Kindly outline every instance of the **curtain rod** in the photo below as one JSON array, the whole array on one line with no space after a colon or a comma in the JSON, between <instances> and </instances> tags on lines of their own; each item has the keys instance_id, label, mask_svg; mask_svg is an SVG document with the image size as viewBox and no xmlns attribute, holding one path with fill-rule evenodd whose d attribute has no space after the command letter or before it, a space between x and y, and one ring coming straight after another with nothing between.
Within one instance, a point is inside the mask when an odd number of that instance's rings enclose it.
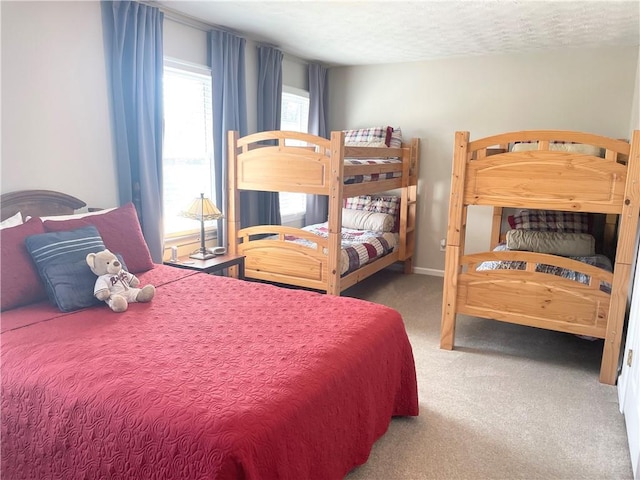
<instances>
[{"instance_id":1,"label":"curtain rod","mask_svg":"<svg viewBox=\"0 0 640 480\"><path fill-rule=\"evenodd\" d=\"M189 17L185 17L172 11L161 8L159 9L163 12L166 19L206 32L210 31L213 28L218 28L211 25L209 25L203 22L193 19Z\"/></svg>"},{"instance_id":2,"label":"curtain rod","mask_svg":"<svg viewBox=\"0 0 640 480\"><path fill-rule=\"evenodd\" d=\"M140 0L139 3L157 8L164 14L167 19L183 25L197 29L204 32L208 32L213 28L225 31L232 34L240 36L259 45L264 45L279 49L288 60L304 64L314 63L312 61L295 56L284 51L279 47L267 42L249 38L243 33L227 27L223 26L206 23L196 18L176 11L161 4L155 0Z\"/></svg>"},{"instance_id":3,"label":"curtain rod","mask_svg":"<svg viewBox=\"0 0 640 480\"><path fill-rule=\"evenodd\" d=\"M197 18L174 10L162 4L155 0L138 0L138 3L159 9L164 15L168 19L187 26L195 28L202 31L207 32L214 28L226 31L237 35L241 35L241 33L220 25L209 24Z\"/></svg>"}]
</instances>

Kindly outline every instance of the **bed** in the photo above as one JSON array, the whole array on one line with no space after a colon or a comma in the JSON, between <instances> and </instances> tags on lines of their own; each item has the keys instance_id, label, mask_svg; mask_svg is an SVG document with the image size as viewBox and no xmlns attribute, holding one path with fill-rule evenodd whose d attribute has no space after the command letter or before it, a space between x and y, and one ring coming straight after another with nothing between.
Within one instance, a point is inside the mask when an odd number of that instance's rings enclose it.
<instances>
[{"instance_id":1,"label":"bed","mask_svg":"<svg viewBox=\"0 0 640 480\"><path fill-rule=\"evenodd\" d=\"M600 376L601 383L614 384L616 380L640 204L640 132L635 131L631 143L598 135L567 131L519 131L469 141L469 132L456 132L455 141L447 239L440 348L453 349L457 316L461 314L604 339ZM603 245L605 251L613 252L610 271L595 264L574 258L569 254L561 255L547 252L496 248L503 239L501 230L505 208L561 213L565 215L587 212L606 215L604 230L606 238L616 237L615 246ZM468 211L475 205L494 206L491 239L492 252L465 253L465 237ZM557 271L576 272L575 278L559 275ZM518 270L504 266L518 265Z\"/></svg>"},{"instance_id":2,"label":"bed","mask_svg":"<svg viewBox=\"0 0 640 480\"><path fill-rule=\"evenodd\" d=\"M307 134L283 131L263 132L239 138L238 133L231 131L228 138L229 152L229 205L227 217L229 252L246 255L244 277L319 290L335 295L376 272L397 262L404 262L404 272L411 272L415 241L415 232L419 141L416 137L407 143L392 143L388 146L366 140L361 142L345 142L345 131L332 132L330 140ZM288 192L328 196L328 219L325 225L315 225L305 229L274 225L261 225L241 228L239 218L241 190ZM349 265L349 256L340 248L348 239L342 236L344 216L343 210L351 201L377 205L388 201L395 195L385 196L379 192L397 192L396 238L394 247L368 247L356 269ZM324 229L327 235L319 235L312 230ZM358 258L357 251L350 258Z\"/></svg>"},{"instance_id":3,"label":"bed","mask_svg":"<svg viewBox=\"0 0 640 480\"><path fill-rule=\"evenodd\" d=\"M385 433L392 417L418 415L417 386L412 352L400 314L388 307L358 300L211 275L151 263L132 204L101 212L72 214L85 204L73 197L43 190L2 195L2 227L1 407L1 472L3 478L94 478L339 479L366 460L374 442ZM133 303L125 313L114 313L102 302L80 308L58 298L68 292L63 284L52 284L57 269L50 265L41 281L39 269L30 260L32 242L24 239L49 235L59 244L87 230L98 232L107 248L118 253L143 284L156 285L156 295L151 303ZM20 214L32 216L31 220L14 223ZM48 298L51 285L56 305ZM56 218L39 216L54 213Z\"/></svg>"}]
</instances>

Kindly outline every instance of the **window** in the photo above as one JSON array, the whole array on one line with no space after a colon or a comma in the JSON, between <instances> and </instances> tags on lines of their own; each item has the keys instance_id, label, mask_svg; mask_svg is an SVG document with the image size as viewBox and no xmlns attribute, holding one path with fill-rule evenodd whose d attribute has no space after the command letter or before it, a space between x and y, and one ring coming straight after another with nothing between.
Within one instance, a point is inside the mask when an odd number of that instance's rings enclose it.
<instances>
[{"instance_id":1,"label":"window","mask_svg":"<svg viewBox=\"0 0 640 480\"><path fill-rule=\"evenodd\" d=\"M208 198L213 198L213 144L211 78L211 72L206 68L165 59L163 79L164 113L163 174L164 231L165 237L173 237L198 231L199 225L193 220L181 217L180 212L188 207L193 199L204 193ZM215 228L215 223L207 226Z\"/></svg>"},{"instance_id":2,"label":"window","mask_svg":"<svg viewBox=\"0 0 640 480\"><path fill-rule=\"evenodd\" d=\"M290 87L284 86L282 96L281 121L281 130L294 131L308 133L308 128L309 96L308 92ZM283 223L295 222L301 220L304 216L306 208L306 194L302 193L297 193L281 192L279 196L280 202L280 210Z\"/></svg>"},{"instance_id":3,"label":"window","mask_svg":"<svg viewBox=\"0 0 640 480\"><path fill-rule=\"evenodd\" d=\"M287 130L308 133L309 100L309 95L306 91L284 86L282 96L281 130Z\"/></svg>"}]
</instances>

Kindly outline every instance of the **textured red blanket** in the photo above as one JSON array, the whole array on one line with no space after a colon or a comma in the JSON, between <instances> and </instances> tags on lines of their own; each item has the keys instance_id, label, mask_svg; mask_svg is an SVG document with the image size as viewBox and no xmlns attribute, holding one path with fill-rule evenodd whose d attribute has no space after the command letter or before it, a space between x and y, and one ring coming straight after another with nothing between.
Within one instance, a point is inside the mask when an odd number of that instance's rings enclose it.
<instances>
[{"instance_id":1,"label":"textured red blanket","mask_svg":"<svg viewBox=\"0 0 640 480\"><path fill-rule=\"evenodd\" d=\"M337 297L200 274L176 279L178 270L160 266L140 276L143 283L155 283L159 290L150 304L132 304L126 313L114 314L106 305L59 316L48 307L30 307L2 313L13 325L2 332L2 478L104 478L337 479L367 460L372 444L385 432L393 415L418 415L417 389L412 351L400 315L390 308L350 298ZM53 318L46 320L28 309L48 309ZM20 327L14 316L30 318L29 325Z\"/></svg>"}]
</instances>

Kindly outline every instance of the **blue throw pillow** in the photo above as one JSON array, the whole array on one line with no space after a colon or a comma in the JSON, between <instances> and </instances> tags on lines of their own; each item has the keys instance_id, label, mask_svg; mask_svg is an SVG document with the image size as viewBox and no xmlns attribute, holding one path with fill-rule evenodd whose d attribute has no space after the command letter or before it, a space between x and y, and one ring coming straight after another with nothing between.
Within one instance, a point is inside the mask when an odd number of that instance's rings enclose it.
<instances>
[{"instance_id":1,"label":"blue throw pillow","mask_svg":"<svg viewBox=\"0 0 640 480\"><path fill-rule=\"evenodd\" d=\"M49 300L63 312L68 312L102 303L94 297L94 287L97 277L90 269L86 261L87 254L100 252L106 248L98 231L93 225L74 230L39 234L30 236L25 239L25 244L35 264L39 274L45 286Z\"/></svg>"}]
</instances>

